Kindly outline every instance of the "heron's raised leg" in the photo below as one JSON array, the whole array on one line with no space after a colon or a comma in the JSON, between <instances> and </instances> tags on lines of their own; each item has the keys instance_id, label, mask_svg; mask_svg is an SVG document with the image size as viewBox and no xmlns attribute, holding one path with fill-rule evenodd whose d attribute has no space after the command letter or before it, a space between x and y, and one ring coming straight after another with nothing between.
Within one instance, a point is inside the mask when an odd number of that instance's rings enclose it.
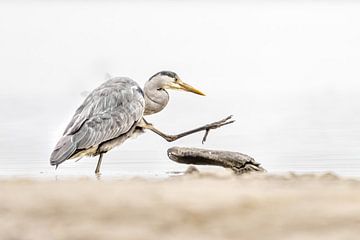
<instances>
[{"instance_id":1,"label":"heron's raised leg","mask_svg":"<svg viewBox=\"0 0 360 240\"><path fill-rule=\"evenodd\" d=\"M157 129L150 123L148 123L144 118L143 120L144 124L140 126L146 129L148 129L152 131L160 136L169 142L171 142L183 137L197 132L204 131L205 131L205 134L202 141L203 144L206 140L208 134L211 129L215 129L220 127L234 122L236 120L229 120L233 117L232 116L228 116L228 117L216 122L211 123L179 134L173 135L169 135L164 133Z\"/></svg>"},{"instance_id":2,"label":"heron's raised leg","mask_svg":"<svg viewBox=\"0 0 360 240\"><path fill-rule=\"evenodd\" d=\"M100 168L102 160L103 154L104 153L100 153L96 168L95 173L95 174L99 174L100 172Z\"/></svg>"}]
</instances>

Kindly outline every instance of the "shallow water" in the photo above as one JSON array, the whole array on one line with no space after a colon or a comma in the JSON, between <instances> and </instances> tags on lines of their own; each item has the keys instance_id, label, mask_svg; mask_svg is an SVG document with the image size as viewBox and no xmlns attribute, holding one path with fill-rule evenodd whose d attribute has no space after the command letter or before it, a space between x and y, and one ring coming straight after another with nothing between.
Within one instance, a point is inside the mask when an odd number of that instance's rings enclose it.
<instances>
[{"instance_id":1,"label":"shallow water","mask_svg":"<svg viewBox=\"0 0 360 240\"><path fill-rule=\"evenodd\" d=\"M314 110L306 120L303 112L293 111L287 111L288 116L284 117L281 113L275 113L270 120L265 116L253 113L245 117L238 113L234 117L237 121L232 125L210 132L207 142L201 146L202 134L197 134L180 140L176 143L168 143L153 133L149 132L132 139L105 155L102 167L103 176L120 177L136 176L161 177L184 171L187 166L174 163L166 157L166 149L175 145L229 150L242 152L252 156L270 172L284 172L288 171L305 172L331 171L341 175L358 176L360 169L358 147L360 143L360 127L356 124L357 116L346 116L347 113L339 109L332 117L325 116L333 113L320 113ZM0 147L1 163L0 176L30 176L41 177L84 176L94 177L93 172L96 165L96 158L84 158L77 162L71 161L65 162L55 171L53 167L49 167L49 155L71 114L67 114L69 108L75 108L76 104L61 101L56 109L51 106L58 105L50 100L45 104L40 102L40 98L18 102L12 101L13 109L26 109L30 111L22 116L13 111L13 115L8 115L8 121L4 124L1 132ZM181 113L164 114L164 119L160 116L151 121L167 132L175 132L198 126L207 122L219 119L225 115L215 114L207 119L192 113L193 118L186 118L179 122L172 119L181 119ZM272 106L256 106L263 111ZM347 103L359 109L358 102ZM23 106L25 102L31 102L30 106ZM3 99L2 103L9 101Z\"/></svg>"},{"instance_id":2,"label":"shallow water","mask_svg":"<svg viewBox=\"0 0 360 240\"><path fill-rule=\"evenodd\" d=\"M130 76L143 84L147 78L159 70L168 69L176 71L184 80L205 92L207 97L199 97L188 93L172 92L170 103L164 111L147 119L166 132L174 134L233 114L237 123L209 133L208 142L202 147L200 133L173 143L167 143L150 132L128 142L104 156L102 171L104 176L138 176L161 177L186 170L186 166L171 162L166 155L167 148L176 145L238 151L252 156L270 172L283 172L287 171L306 172L331 171L341 175L360 176L360 107L359 82L360 30L358 26L360 5L355 2L339 1L313 3L300 1L291 3L260 1L239 3L228 1L224 3L202 2L167 3L160 1L155 4L143 2L104 3L95 1L86 4L80 1L72 3L57 2L50 4L37 0L33 4L0 2L0 63L2 67L0 71L1 86L0 93L0 176L32 176L37 177L88 176L92 178L97 159L85 158L78 162L68 161L55 170L49 166L49 154L76 109L83 99L82 92L90 91L103 81L105 73Z\"/></svg>"}]
</instances>

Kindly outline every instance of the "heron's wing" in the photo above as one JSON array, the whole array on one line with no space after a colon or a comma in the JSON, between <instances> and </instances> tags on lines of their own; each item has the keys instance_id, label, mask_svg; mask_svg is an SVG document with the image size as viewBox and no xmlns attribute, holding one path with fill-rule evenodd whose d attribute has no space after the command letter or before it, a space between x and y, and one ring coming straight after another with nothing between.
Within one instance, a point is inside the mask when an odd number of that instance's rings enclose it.
<instances>
[{"instance_id":1,"label":"heron's wing","mask_svg":"<svg viewBox=\"0 0 360 240\"><path fill-rule=\"evenodd\" d=\"M77 149L86 149L119 136L130 130L134 123L140 120L143 114L145 105L142 90L137 84L137 83L127 78L114 78L106 82L96 89L86 98L84 102L77 110L74 116L65 131L64 135L72 135L72 142L76 144Z\"/></svg>"}]
</instances>

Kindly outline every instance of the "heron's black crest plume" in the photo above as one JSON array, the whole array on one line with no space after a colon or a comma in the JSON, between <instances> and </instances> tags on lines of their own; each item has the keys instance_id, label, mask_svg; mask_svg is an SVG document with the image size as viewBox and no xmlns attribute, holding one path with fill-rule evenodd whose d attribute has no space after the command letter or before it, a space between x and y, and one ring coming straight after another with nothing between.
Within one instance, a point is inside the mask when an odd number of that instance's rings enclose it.
<instances>
[{"instance_id":1,"label":"heron's black crest plume","mask_svg":"<svg viewBox=\"0 0 360 240\"><path fill-rule=\"evenodd\" d=\"M177 74L171 71L163 71L159 72L150 77L149 81L150 80L154 77L159 75L160 76L167 76L171 78L177 78Z\"/></svg>"}]
</instances>

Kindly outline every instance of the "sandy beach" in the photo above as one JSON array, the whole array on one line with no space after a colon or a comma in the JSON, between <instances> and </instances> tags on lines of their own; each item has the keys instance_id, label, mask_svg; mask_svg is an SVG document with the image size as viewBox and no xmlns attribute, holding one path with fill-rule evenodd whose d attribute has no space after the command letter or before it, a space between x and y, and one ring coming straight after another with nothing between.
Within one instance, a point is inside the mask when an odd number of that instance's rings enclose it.
<instances>
[{"instance_id":1,"label":"sandy beach","mask_svg":"<svg viewBox=\"0 0 360 240\"><path fill-rule=\"evenodd\" d=\"M287 239L293 240L318 239L358 239L360 232L360 181L353 179L343 179L329 173L318 175L311 174L305 175L290 174L282 175L257 174L236 177L230 174L217 175L204 173L193 174L165 179L141 179L115 180L73 179L57 181L16 179L0 181L0 235L3 240L24 239L28 240L39 239L177 239Z\"/></svg>"}]
</instances>

